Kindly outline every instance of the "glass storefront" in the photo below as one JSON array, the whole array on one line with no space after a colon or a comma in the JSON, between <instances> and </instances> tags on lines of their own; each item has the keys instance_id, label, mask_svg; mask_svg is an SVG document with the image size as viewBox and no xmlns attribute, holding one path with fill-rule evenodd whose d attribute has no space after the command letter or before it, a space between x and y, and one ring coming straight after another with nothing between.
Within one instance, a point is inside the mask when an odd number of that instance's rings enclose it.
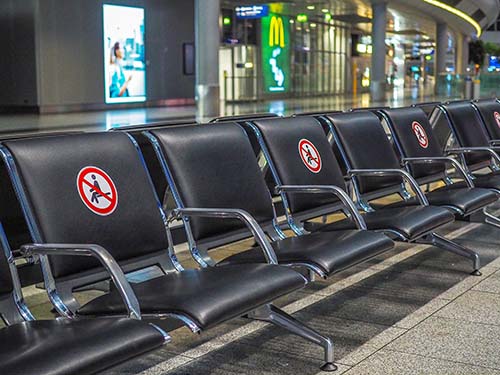
<instances>
[{"instance_id":1,"label":"glass storefront","mask_svg":"<svg viewBox=\"0 0 500 375\"><path fill-rule=\"evenodd\" d=\"M283 7L278 11L271 7L265 16L253 19L239 19L233 9L223 9L223 24L222 43L220 51L220 71L221 99L229 101L237 101L254 100L272 97L300 97L318 95L344 94L351 90L351 26L331 19L331 14L321 19L308 19L299 14L293 14Z\"/></svg>"},{"instance_id":2,"label":"glass storefront","mask_svg":"<svg viewBox=\"0 0 500 375\"><path fill-rule=\"evenodd\" d=\"M292 90L295 96L301 96L346 93L349 88L347 84L350 70L350 54L349 47L350 31L347 27L325 23L317 23L313 22L301 23L294 21L291 30L293 44L292 51Z\"/></svg>"}]
</instances>

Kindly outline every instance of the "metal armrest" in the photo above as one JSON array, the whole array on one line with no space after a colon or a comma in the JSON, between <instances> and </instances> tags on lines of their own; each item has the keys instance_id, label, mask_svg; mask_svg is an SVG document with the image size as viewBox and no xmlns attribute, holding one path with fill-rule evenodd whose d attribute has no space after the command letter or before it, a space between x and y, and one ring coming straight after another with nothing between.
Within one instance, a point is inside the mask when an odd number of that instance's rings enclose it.
<instances>
[{"instance_id":1,"label":"metal armrest","mask_svg":"<svg viewBox=\"0 0 500 375\"><path fill-rule=\"evenodd\" d=\"M448 154L461 154L472 153L470 154L477 153L482 153L486 152L490 154L493 159L498 163L500 163L500 156L496 153L494 149L490 147L461 147L459 148L451 148L446 150L447 155Z\"/></svg>"},{"instance_id":2,"label":"metal armrest","mask_svg":"<svg viewBox=\"0 0 500 375\"><path fill-rule=\"evenodd\" d=\"M267 262L270 264L278 264L277 257L271 244L268 240L265 233L255 219L246 211L239 209L217 208L177 208L172 211L170 220L182 218L184 216L192 216L216 218L227 219L227 218L238 219L246 224L263 251Z\"/></svg>"},{"instance_id":3,"label":"metal armrest","mask_svg":"<svg viewBox=\"0 0 500 375\"><path fill-rule=\"evenodd\" d=\"M500 139L494 139L492 140L489 141L490 146L500 146Z\"/></svg>"},{"instance_id":4,"label":"metal armrest","mask_svg":"<svg viewBox=\"0 0 500 375\"><path fill-rule=\"evenodd\" d=\"M437 163L444 163L448 162L453 165L454 168L461 174L463 178L466 182L469 187L473 188L474 186L473 182L460 163L456 160L450 157L446 157L440 156L442 157L419 157L403 158L402 160L404 164L414 164Z\"/></svg>"},{"instance_id":5,"label":"metal armrest","mask_svg":"<svg viewBox=\"0 0 500 375\"><path fill-rule=\"evenodd\" d=\"M366 176L379 177L391 175L398 175L402 177L405 181L409 183L416 195L421 205L428 206L429 203L425 195L420 188L420 187L416 180L406 171L399 169L352 169L347 171L350 177L359 176Z\"/></svg>"},{"instance_id":6,"label":"metal armrest","mask_svg":"<svg viewBox=\"0 0 500 375\"><path fill-rule=\"evenodd\" d=\"M332 193L338 197L342 203L348 210L352 216L358 228L359 229L366 230L367 228L366 224L364 220L349 196L347 195L345 191L338 187L333 185L282 185L275 188L277 193L283 192L298 193L323 193L327 192Z\"/></svg>"},{"instance_id":7,"label":"metal armrest","mask_svg":"<svg viewBox=\"0 0 500 375\"><path fill-rule=\"evenodd\" d=\"M99 245L91 244L52 244L29 244L21 246L21 252L26 256L40 255L41 256L53 255L72 256L90 256L98 259L109 273L120 294L126 306L129 318L137 319L141 319L140 307L136 296L119 265L109 252Z\"/></svg>"}]
</instances>

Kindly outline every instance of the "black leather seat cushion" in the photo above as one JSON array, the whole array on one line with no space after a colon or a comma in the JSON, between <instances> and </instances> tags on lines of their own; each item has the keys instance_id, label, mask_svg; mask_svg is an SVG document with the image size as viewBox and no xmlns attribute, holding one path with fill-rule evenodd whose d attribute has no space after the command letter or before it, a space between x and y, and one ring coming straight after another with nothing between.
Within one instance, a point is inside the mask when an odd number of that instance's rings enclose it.
<instances>
[{"instance_id":1,"label":"black leather seat cushion","mask_svg":"<svg viewBox=\"0 0 500 375\"><path fill-rule=\"evenodd\" d=\"M498 195L487 189L481 188L468 188L451 185L441 187L426 194L430 204L434 206L452 206L461 210L465 216L490 204L495 202L498 198ZM406 201L401 201L391 204L385 207L400 207L416 205L418 204L416 197Z\"/></svg>"},{"instance_id":2,"label":"black leather seat cushion","mask_svg":"<svg viewBox=\"0 0 500 375\"><path fill-rule=\"evenodd\" d=\"M66 319L60 320L46 320L25 322L4 328L0 330L0 374L9 375L33 375L92 374L119 363L134 356L144 353L160 346L164 343L163 335L150 325L140 321L125 318L115 319L94 319L70 321Z\"/></svg>"},{"instance_id":3,"label":"black leather seat cushion","mask_svg":"<svg viewBox=\"0 0 500 375\"><path fill-rule=\"evenodd\" d=\"M350 230L346 231L328 232L289 238L272 243L279 260L282 264L294 263L308 263L320 268L327 275L342 270L392 248L394 244L388 237L380 233L367 231ZM223 260L219 265L265 262L262 251L258 246L249 250L229 257Z\"/></svg>"},{"instance_id":4,"label":"black leather seat cushion","mask_svg":"<svg viewBox=\"0 0 500 375\"><path fill-rule=\"evenodd\" d=\"M182 272L169 274L137 284L131 284L136 294L143 314L176 313L187 316L202 328L207 328L232 318L240 316L257 307L300 288L305 285L305 280L301 275L290 268L265 264L249 264L221 267L211 267L200 270L186 270ZM118 292L114 291L108 294L96 298L80 308L78 313L82 315L99 315L120 314L126 311Z\"/></svg>"},{"instance_id":5,"label":"black leather seat cushion","mask_svg":"<svg viewBox=\"0 0 500 375\"><path fill-rule=\"evenodd\" d=\"M408 240L413 240L445 224L452 222L454 218L453 214L446 209L440 207L430 206L411 206L405 207L385 208L363 214L366 223L369 230L393 230L401 234ZM353 228L355 224L350 220L346 219L339 222L323 225L316 223L306 223L305 228L311 231L326 231L343 230Z\"/></svg>"}]
</instances>

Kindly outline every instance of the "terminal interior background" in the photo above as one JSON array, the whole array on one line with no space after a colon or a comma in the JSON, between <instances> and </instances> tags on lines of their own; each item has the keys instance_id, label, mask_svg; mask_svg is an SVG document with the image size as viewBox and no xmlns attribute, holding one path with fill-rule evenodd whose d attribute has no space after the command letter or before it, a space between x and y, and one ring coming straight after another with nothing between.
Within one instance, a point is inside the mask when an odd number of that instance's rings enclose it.
<instances>
[{"instance_id":1,"label":"terminal interior background","mask_svg":"<svg viewBox=\"0 0 500 375\"><path fill-rule=\"evenodd\" d=\"M0 142L11 138L65 132L110 132L156 126L202 123L233 116L261 114L284 117L307 113L316 115L367 108L407 107L426 102L429 116L439 103L500 97L500 0L290 0L279 2L248 0L0 0ZM499 264L500 235L495 227L459 219L442 232L465 246L475 249L487 260L480 278L468 275L468 262L415 243L398 244L394 250L279 300L279 306L320 330L330 333L338 348L335 358L337 373L356 374L500 374L500 325ZM320 349L298 342L289 334L241 318L206 331L199 336L168 321L163 327L174 339L161 348L105 370L104 374L230 374L319 373ZM54 319L57 315L48 299L38 265L15 253L25 300L37 319ZM188 268L198 267L190 253L181 224L177 222L176 247L180 261ZM227 241L212 255L218 260L253 245L251 238L239 242ZM84 301L101 294L106 287L96 285L78 291ZM130 282L156 277L153 270L126 275ZM451 148L454 140L438 131L441 142ZM171 208L175 201L167 195L162 203ZM498 216L500 204L491 205Z\"/></svg>"}]
</instances>

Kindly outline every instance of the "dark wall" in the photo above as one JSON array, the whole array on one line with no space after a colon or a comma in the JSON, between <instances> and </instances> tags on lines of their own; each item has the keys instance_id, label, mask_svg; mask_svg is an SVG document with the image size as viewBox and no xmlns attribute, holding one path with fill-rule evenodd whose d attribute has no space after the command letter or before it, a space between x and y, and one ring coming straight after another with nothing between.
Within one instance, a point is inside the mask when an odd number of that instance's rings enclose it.
<instances>
[{"instance_id":1,"label":"dark wall","mask_svg":"<svg viewBox=\"0 0 500 375\"><path fill-rule=\"evenodd\" d=\"M0 105L7 106L36 106L38 101L37 93L36 68L35 23L34 17L37 0L0 0L0 44L1 48L0 65Z\"/></svg>"},{"instance_id":2,"label":"dark wall","mask_svg":"<svg viewBox=\"0 0 500 375\"><path fill-rule=\"evenodd\" d=\"M145 7L147 94L148 101L160 101L165 99L194 98L195 76L183 76L182 44L188 42L194 42L194 0L61 0L0 0L0 17L7 18L6 22L0 22L0 42L10 47L7 60L0 59L0 75L2 86L0 93L0 105L28 102L38 104L41 108L52 107L69 108L83 106L98 107L104 104L103 30L102 3ZM15 80L7 79L16 76Z\"/></svg>"}]
</instances>

